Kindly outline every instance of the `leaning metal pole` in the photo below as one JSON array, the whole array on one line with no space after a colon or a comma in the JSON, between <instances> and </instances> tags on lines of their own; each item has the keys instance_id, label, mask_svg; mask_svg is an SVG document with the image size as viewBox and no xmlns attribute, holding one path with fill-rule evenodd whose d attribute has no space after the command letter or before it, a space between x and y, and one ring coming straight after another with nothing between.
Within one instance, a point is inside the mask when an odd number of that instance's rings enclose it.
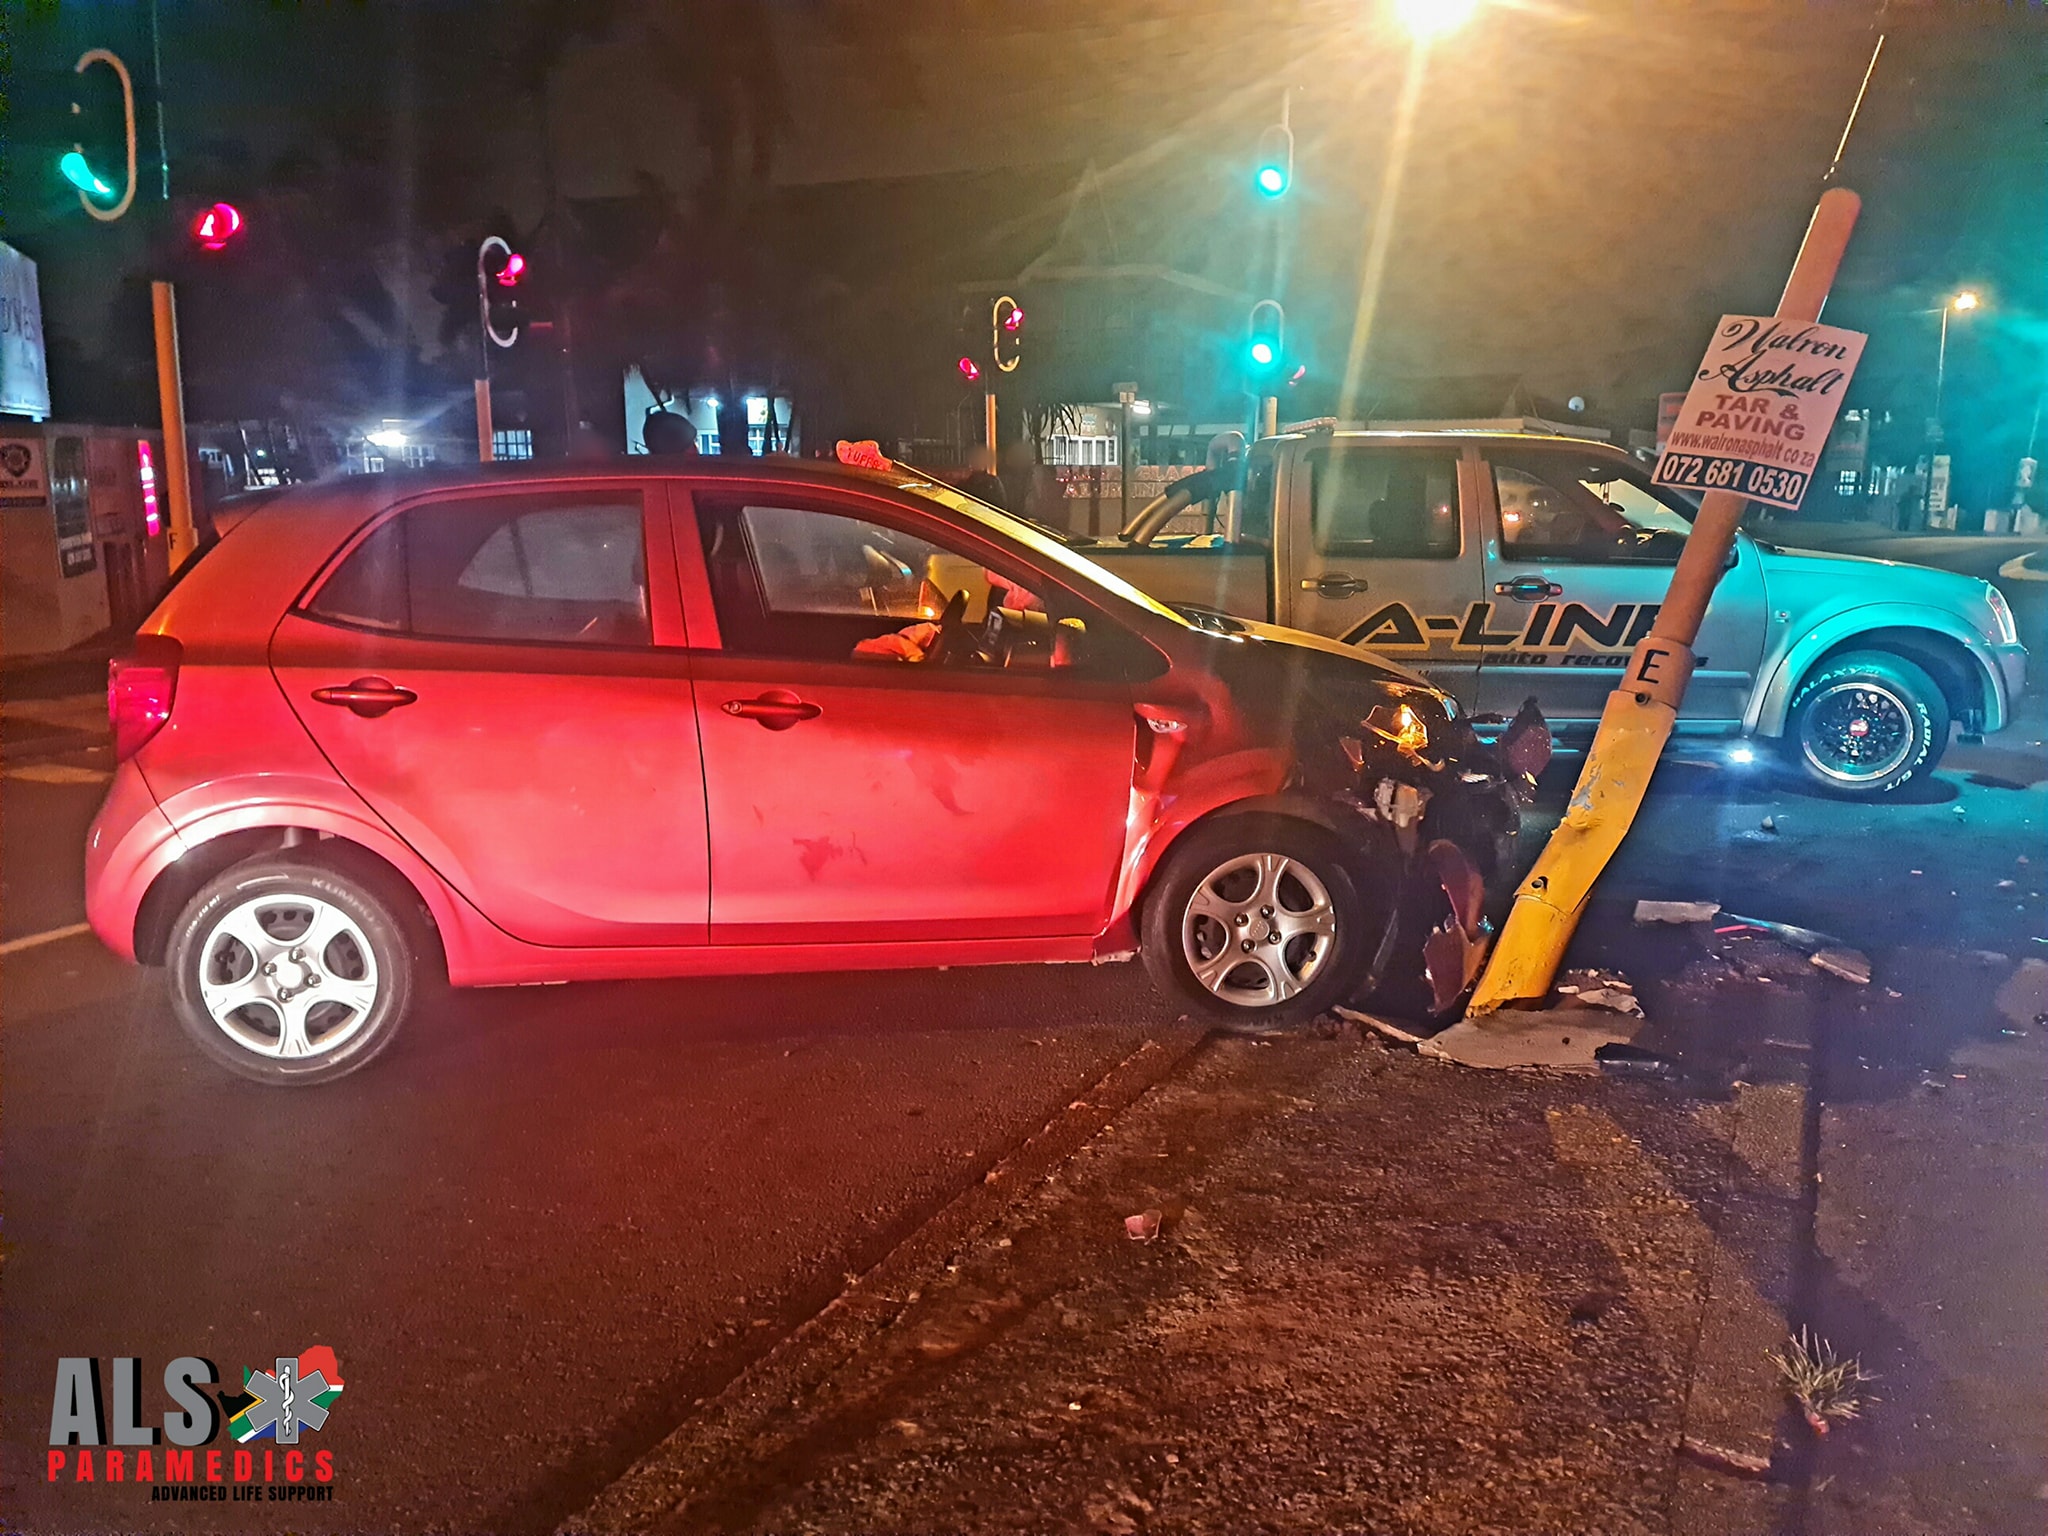
<instances>
[{"instance_id":1,"label":"leaning metal pole","mask_svg":"<svg viewBox=\"0 0 2048 1536\"><path fill-rule=\"evenodd\" d=\"M1518 891L1508 920L1476 989L1468 1011L1477 1016L1548 992L1595 882L1624 838L1641 804L1662 751L1671 734L1695 661L1692 645L1739 528L1746 498L1723 489L1706 492L1651 633L1636 648L1607 703L1564 818ZM1777 319L1803 323L1817 322L1861 208L1857 194L1837 187L1822 194L1777 310Z\"/></svg>"}]
</instances>

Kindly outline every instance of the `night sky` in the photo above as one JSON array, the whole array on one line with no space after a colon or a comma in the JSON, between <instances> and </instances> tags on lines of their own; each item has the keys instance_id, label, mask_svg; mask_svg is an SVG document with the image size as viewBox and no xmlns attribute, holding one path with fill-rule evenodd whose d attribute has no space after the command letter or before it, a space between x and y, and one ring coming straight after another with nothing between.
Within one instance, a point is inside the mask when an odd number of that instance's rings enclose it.
<instances>
[{"instance_id":1,"label":"night sky","mask_svg":"<svg viewBox=\"0 0 2048 1536\"><path fill-rule=\"evenodd\" d=\"M686 204L713 178L817 212L773 226L858 300L867 286L1005 279L1054 241L1068 262L1150 262L1285 299L1314 407L1342 373L1366 248L1383 220L1387 259L1365 365L1364 399L1398 398L1404 379L1509 377L1544 397L1585 396L1596 418L1643 426L1657 391L1681 386L1717 313L1771 308L1855 94L1881 20L1875 5L1491 3L1428 58L1397 202L1384 198L1390 141L1410 50L1389 15L1370 0L1081 4L1068 0L714 0L701 4L298 4L199 0L163 6L163 66L174 195L229 196L289 155L354 159L353 201L326 241L374 252L432 358L431 247L496 215L529 228L556 198L623 199L653 178ZM1881 15L1888 42L1838 178L1867 202L1827 319L1873 333L1857 395L1910 417L1931 397L1937 303L1962 285L1981 291L1986 307L1951 334L1950 431L1988 493L2021 448L2048 367L2048 14L2039 7L1894 4ZM70 135L68 62L94 41L121 48L148 71L145 6L6 2L11 68L3 210L8 239L39 259L57 379L114 379L148 361L133 327L133 277L161 257L144 217L91 229L52 170ZM1265 267L1267 231L1248 184L1251 154L1287 90L1299 149L1281 275ZM865 183L897 210L882 230L856 229ZM909 338L869 338L869 355L921 356Z\"/></svg>"}]
</instances>

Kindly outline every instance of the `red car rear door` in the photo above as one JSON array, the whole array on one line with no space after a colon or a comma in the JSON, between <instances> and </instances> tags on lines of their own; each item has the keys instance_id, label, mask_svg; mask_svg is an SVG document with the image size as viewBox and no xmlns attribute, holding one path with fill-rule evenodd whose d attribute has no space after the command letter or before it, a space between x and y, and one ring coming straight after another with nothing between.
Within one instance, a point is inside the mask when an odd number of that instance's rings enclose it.
<instances>
[{"instance_id":1,"label":"red car rear door","mask_svg":"<svg viewBox=\"0 0 2048 1536\"><path fill-rule=\"evenodd\" d=\"M713 646L692 635L710 829L713 943L870 942L1088 935L1103 926L1122 852L1132 781L1136 724L1129 685L1114 665L991 667L855 657L854 644L910 626L956 583L977 589L965 621L979 626L986 612L986 553L940 524L795 487L763 487L746 493L699 486L695 499L700 535L692 540L678 505L678 557L686 585L707 584L720 629Z\"/></svg>"},{"instance_id":2,"label":"red car rear door","mask_svg":"<svg viewBox=\"0 0 2048 1536\"><path fill-rule=\"evenodd\" d=\"M508 934L552 946L685 945L705 942L709 891L701 762L665 500L660 483L604 482L572 486L480 489L413 504L371 526L272 637L272 667L293 708L341 776L451 884Z\"/></svg>"}]
</instances>

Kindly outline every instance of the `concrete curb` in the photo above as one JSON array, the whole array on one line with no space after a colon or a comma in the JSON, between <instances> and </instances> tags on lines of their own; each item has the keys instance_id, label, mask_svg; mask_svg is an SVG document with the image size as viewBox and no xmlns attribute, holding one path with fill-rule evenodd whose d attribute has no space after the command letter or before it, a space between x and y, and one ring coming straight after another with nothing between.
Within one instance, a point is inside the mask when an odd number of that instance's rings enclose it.
<instances>
[{"instance_id":1,"label":"concrete curb","mask_svg":"<svg viewBox=\"0 0 2048 1536\"><path fill-rule=\"evenodd\" d=\"M703 1473L736 1447L765 1438L774 1419L787 1416L789 1436L801 1430L801 1415L790 1412L904 1313L930 1276L1002 1215L1024 1192L1042 1182L1156 1084L1175 1073L1211 1036L1204 1026L1183 1023L1149 1038L1072 1103L805 1322L703 1405L558 1530L561 1536L607 1536L664 1527L705 1483Z\"/></svg>"}]
</instances>

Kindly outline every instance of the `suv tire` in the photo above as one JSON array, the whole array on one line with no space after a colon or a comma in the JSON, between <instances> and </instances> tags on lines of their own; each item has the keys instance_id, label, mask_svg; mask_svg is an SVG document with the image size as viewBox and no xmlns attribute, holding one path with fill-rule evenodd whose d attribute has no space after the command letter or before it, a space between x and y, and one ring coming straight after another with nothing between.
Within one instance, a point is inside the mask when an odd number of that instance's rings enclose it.
<instances>
[{"instance_id":1,"label":"suv tire","mask_svg":"<svg viewBox=\"0 0 2048 1536\"><path fill-rule=\"evenodd\" d=\"M211 1059L244 1078L274 1086L326 1083L364 1066L390 1046L413 1001L419 947L402 914L410 909L370 873L269 854L228 868L196 893L173 924L165 955L174 1010L187 1034Z\"/></svg>"},{"instance_id":2,"label":"suv tire","mask_svg":"<svg viewBox=\"0 0 2048 1536\"><path fill-rule=\"evenodd\" d=\"M1306 1022L1349 998L1371 961L1383 926L1361 893L1339 841L1318 827L1282 816L1232 816L1190 833L1174 847L1151 884L1142 914L1141 954L1157 986L1206 1021L1254 1028L1279 1027Z\"/></svg>"},{"instance_id":3,"label":"suv tire","mask_svg":"<svg viewBox=\"0 0 2048 1536\"><path fill-rule=\"evenodd\" d=\"M1809 784L1841 796L1874 799L1934 771L1948 745L1950 717L1945 697L1928 673L1914 662L1887 652L1865 651L1835 657L1802 681L1793 699L1783 744L1787 755Z\"/></svg>"}]
</instances>

